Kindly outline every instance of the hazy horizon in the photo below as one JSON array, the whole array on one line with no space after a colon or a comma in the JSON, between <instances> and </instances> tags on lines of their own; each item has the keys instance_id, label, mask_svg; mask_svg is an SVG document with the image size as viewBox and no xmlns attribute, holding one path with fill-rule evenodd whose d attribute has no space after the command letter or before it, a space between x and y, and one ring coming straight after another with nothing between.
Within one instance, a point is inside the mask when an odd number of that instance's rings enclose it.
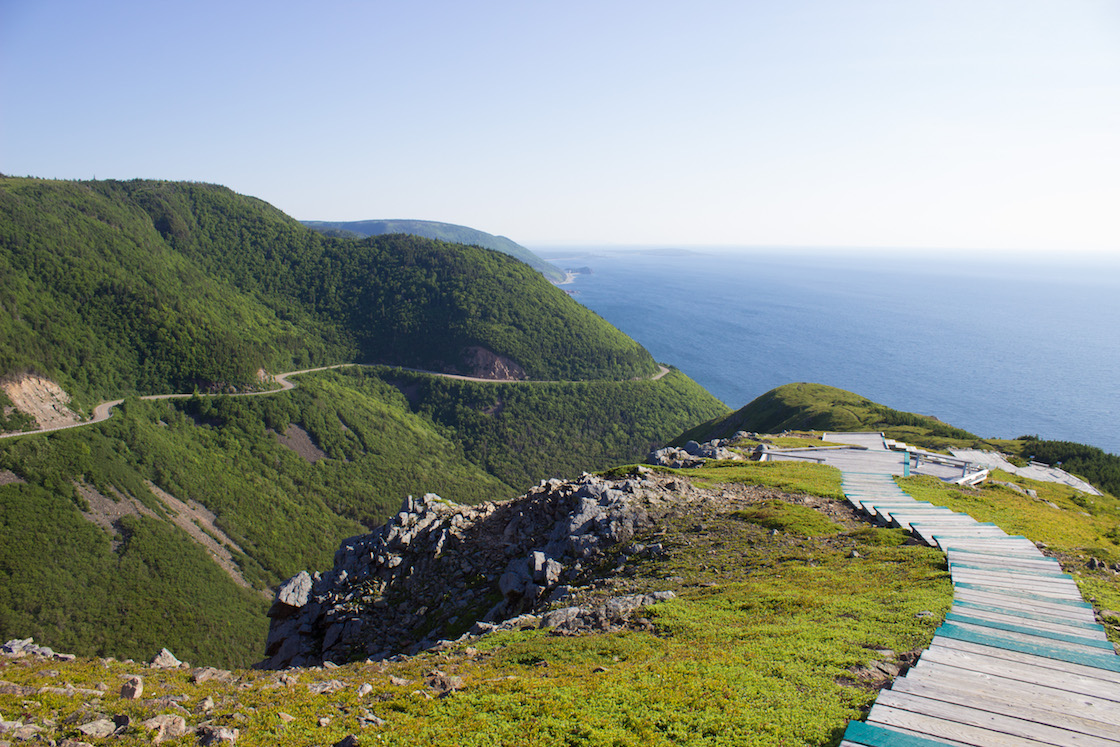
<instances>
[{"instance_id":1,"label":"hazy horizon","mask_svg":"<svg viewBox=\"0 0 1120 747\"><path fill-rule=\"evenodd\" d=\"M572 2L561 5L511 2L268 2L164 4L127 0L94 4L70 0L9 0L0 5L0 173L69 179L148 178L213 182L264 200L301 220L360 220L375 216L413 216L474 227L527 245L579 243L891 247L949 247L980 252L1120 252L1120 43L1120 4L1095 0L990 0L730 2Z\"/></svg>"}]
</instances>

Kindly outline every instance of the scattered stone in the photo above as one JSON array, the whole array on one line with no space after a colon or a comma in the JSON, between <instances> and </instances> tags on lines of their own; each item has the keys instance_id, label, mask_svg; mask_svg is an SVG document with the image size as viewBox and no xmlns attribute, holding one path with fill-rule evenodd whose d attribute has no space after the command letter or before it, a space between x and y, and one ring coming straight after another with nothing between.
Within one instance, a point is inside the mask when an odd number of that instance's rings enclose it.
<instances>
[{"instance_id":1,"label":"scattered stone","mask_svg":"<svg viewBox=\"0 0 1120 747\"><path fill-rule=\"evenodd\" d=\"M318 726L322 728L328 727L332 720L328 717L320 717L317 721Z\"/></svg>"},{"instance_id":2,"label":"scattered stone","mask_svg":"<svg viewBox=\"0 0 1120 747\"><path fill-rule=\"evenodd\" d=\"M352 734L350 734L334 744L333 747L360 747L360 743L356 736Z\"/></svg>"},{"instance_id":3,"label":"scattered stone","mask_svg":"<svg viewBox=\"0 0 1120 747\"><path fill-rule=\"evenodd\" d=\"M278 717L282 722L286 723L290 723L296 720L295 717L285 712L278 712Z\"/></svg>"},{"instance_id":4,"label":"scattered stone","mask_svg":"<svg viewBox=\"0 0 1120 747\"><path fill-rule=\"evenodd\" d=\"M454 691L461 690L464 685L462 678L455 676L449 676L437 670L429 674L425 681L426 685L436 691L442 696Z\"/></svg>"},{"instance_id":5,"label":"scattered stone","mask_svg":"<svg viewBox=\"0 0 1120 747\"><path fill-rule=\"evenodd\" d=\"M161 714L142 722L140 725L147 730L157 732L152 738L152 744L159 744L166 740L182 736L188 733L187 723L183 717L175 714Z\"/></svg>"},{"instance_id":6,"label":"scattered stone","mask_svg":"<svg viewBox=\"0 0 1120 747\"><path fill-rule=\"evenodd\" d=\"M363 727L379 727L384 726L386 722L380 718L366 710L358 718L359 725Z\"/></svg>"},{"instance_id":7,"label":"scattered stone","mask_svg":"<svg viewBox=\"0 0 1120 747\"><path fill-rule=\"evenodd\" d=\"M211 696L207 696L200 704L200 710L205 713L207 713L213 710L215 706L215 702Z\"/></svg>"},{"instance_id":8,"label":"scattered stone","mask_svg":"<svg viewBox=\"0 0 1120 747\"><path fill-rule=\"evenodd\" d=\"M196 683L203 683L209 681L217 681L225 684L229 684L233 682L235 677L231 671L219 669L212 667L200 667L192 670L191 678L191 682Z\"/></svg>"},{"instance_id":9,"label":"scattered stone","mask_svg":"<svg viewBox=\"0 0 1120 747\"><path fill-rule=\"evenodd\" d=\"M121 686L120 697L124 699L130 699L135 700L140 698L143 695L144 685L142 677L138 676L132 676Z\"/></svg>"},{"instance_id":10,"label":"scattered stone","mask_svg":"<svg viewBox=\"0 0 1120 747\"><path fill-rule=\"evenodd\" d=\"M106 718L103 718L78 726L78 730L87 736L97 738L104 738L110 736L116 731L117 727L114 722Z\"/></svg>"},{"instance_id":11,"label":"scattered stone","mask_svg":"<svg viewBox=\"0 0 1120 747\"><path fill-rule=\"evenodd\" d=\"M156 669L172 669L179 668L183 663L174 656L167 648L163 648L150 662L150 667Z\"/></svg>"},{"instance_id":12,"label":"scattered stone","mask_svg":"<svg viewBox=\"0 0 1120 747\"><path fill-rule=\"evenodd\" d=\"M372 685L368 683L363 683L358 689L358 696L363 697L369 694L374 689Z\"/></svg>"},{"instance_id":13,"label":"scattered stone","mask_svg":"<svg viewBox=\"0 0 1120 747\"><path fill-rule=\"evenodd\" d=\"M390 684L397 687L405 687L414 684L415 681L391 675L390 674L389 679Z\"/></svg>"},{"instance_id":14,"label":"scattered stone","mask_svg":"<svg viewBox=\"0 0 1120 747\"><path fill-rule=\"evenodd\" d=\"M852 549L848 555L848 558L857 559L863 556L856 550Z\"/></svg>"},{"instance_id":15,"label":"scattered stone","mask_svg":"<svg viewBox=\"0 0 1120 747\"><path fill-rule=\"evenodd\" d=\"M315 694L329 694L337 692L345 688L344 684L338 680L331 680L324 682L309 683L307 686L310 693Z\"/></svg>"},{"instance_id":16,"label":"scattered stone","mask_svg":"<svg viewBox=\"0 0 1120 747\"><path fill-rule=\"evenodd\" d=\"M64 739L59 743L59 747L94 747L92 744L87 742L69 739Z\"/></svg>"},{"instance_id":17,"label":"scattered stone","mask_svg":"<svg viewBox=\"0 0 1120 747\"><path fill-rule=\"evenodd\" d=\"M204 725L198 728L199 740L199 744L203 747L224 742L235 743L240 734L239 729L220 726L208 725Z\"/></svg>"}]
</instances>

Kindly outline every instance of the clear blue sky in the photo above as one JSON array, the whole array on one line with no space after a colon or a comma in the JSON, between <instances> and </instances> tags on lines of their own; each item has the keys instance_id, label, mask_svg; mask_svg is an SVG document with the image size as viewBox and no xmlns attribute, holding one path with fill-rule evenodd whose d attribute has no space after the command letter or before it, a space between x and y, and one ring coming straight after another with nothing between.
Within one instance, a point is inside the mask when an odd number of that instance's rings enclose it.
<instances>
[{"instance_id":1,"label":"clear blue sky","mask_svg":"<svg viewBox=\"0 0 1120 747\"><path fill-rule=\"evenodd\" d=\"M0 0L0 173L81 179L141 177L215 182L264 199L299 219L423 218L465 224L534 246L550 242L931 247L1120 252L1120 3L1115 0L867 0L496 2L373 0L368 2Z\"/></svg>"}]
</instances>

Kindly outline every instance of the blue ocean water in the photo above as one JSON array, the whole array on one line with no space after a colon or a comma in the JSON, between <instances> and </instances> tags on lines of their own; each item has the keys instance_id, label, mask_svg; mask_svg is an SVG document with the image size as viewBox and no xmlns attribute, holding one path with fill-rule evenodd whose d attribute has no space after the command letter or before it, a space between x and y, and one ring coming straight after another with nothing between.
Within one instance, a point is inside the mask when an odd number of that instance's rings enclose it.
<instances>
[{"instance_id":1,"label":"blue ocean water","mask_svg":"<svg viewBox=\"0 0 1120 747\"><path fill-rule=\"evenodd\" d=\"M984 437L1014 437L1026 434L1090 444L1120 454L1120 265L1108 259L1085 264L1063 259L982 261L959 255L951 258L790 253L786 251L594 250L583 248L536 250L561 267L589 267L593 271L564 286L579 301L643 344L659 361L677 366L733 409L770 389L791 382L817 382L849 390L894 408L931 415Z\"/></svg>"}]
</instances>

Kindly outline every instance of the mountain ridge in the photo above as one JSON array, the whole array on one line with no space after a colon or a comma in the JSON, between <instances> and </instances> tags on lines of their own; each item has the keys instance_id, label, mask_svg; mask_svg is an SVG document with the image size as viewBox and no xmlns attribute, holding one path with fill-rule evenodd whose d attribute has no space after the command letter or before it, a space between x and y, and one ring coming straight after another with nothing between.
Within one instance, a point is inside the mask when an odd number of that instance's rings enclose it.
<instances>
[{"instance_id":1,"label":"mountain ridge","mask_svg":"<svg viewBox=\"0 0 1120 747\"><path fill-rule=\"evenodd\" d=\"M508 254L531 266L553 283L564 283L568 278L565 272L525 247L504 236L495 235L462 225L426 220L404 219L371 219L355 221L301 221L304 225L328 235L347 235L366 236L399 233L409 234L456 243L479 246Z\"/></svg>"}]
</instances>

